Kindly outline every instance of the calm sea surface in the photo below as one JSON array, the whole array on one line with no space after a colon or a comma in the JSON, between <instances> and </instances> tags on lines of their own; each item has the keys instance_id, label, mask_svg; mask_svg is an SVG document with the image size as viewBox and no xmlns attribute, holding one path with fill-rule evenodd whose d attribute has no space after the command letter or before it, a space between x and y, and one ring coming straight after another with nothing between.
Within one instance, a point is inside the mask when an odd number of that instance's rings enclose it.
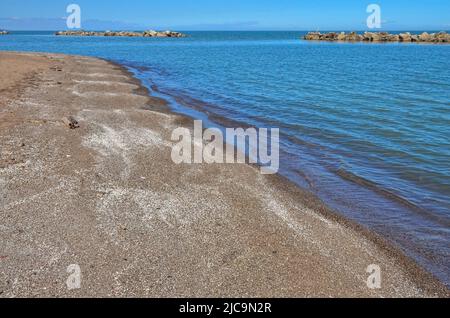
<instances>
[{"instance_id":1,"label":"calm sea surface","mask_svg":"<svg viewBox=\"0 0 450 318\"><path fill-rule=\"evenodd\" d=\"M189 38L179 39L56 37L48 32L17 32L0 38L0 50L55 52L102 57L127 65L154 93L169 100L174 110L200 118L208 117L217 124L229 122L253 125L259 127L279 127L281 131L281 173L303 187L316 194L339 213L383 235L450 286L450 45L409 44L325 43L299 41L302 32L188 32Z\"/></svg>"}]
</instances>

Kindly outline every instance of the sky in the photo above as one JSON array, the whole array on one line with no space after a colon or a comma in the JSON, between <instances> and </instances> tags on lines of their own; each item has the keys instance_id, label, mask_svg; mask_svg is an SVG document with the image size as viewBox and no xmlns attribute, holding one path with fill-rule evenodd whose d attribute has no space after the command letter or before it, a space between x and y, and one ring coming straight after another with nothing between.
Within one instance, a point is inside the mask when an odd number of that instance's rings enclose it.
<instances>
[{"instance_id":1,"label":"sky","mask_svg":"<svg viewBox=\"0 0 450 318\"><path fill-rule=\"evenodd\" d=\"M276 0L120 0L0 0L0 29L13 30L55 30L66 29L67 5L74 3L81 7L82 29L103 30L109 29L114 30L168 29L183 31L208 30L300 30L305 31L318 30L327 31L367 30L366 20L369 15L366 11L368 4L379 4L381 9L382 28L386 30L450 30L450 0Z\"/></svg>"}]
</instances>

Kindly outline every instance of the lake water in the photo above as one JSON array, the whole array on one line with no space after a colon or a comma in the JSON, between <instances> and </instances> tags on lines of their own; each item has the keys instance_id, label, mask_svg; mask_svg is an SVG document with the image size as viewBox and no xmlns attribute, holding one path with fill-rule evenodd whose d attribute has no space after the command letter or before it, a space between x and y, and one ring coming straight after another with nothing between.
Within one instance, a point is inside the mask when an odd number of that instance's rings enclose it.
<instances>
[{"instance_id":1,"label":"lake water","mask_svg":"<svg viewBox=\"0 0 450 318\"><path fill-rule=\"evenodd\" d=\"M179 39L57 37L48 32L17 32L0 38L0 50L54 52L102 57L127 65L154 93L167 98L174 110L200 118L207 116L215 123L225 125L250 125L258 127L279 127L281 135L281 174L314 193L339 213L382 235L450 286L450 45L417 44L319 43L299 40L303 32L187 32L190 37Z\"/></svg>"}]
</instances>

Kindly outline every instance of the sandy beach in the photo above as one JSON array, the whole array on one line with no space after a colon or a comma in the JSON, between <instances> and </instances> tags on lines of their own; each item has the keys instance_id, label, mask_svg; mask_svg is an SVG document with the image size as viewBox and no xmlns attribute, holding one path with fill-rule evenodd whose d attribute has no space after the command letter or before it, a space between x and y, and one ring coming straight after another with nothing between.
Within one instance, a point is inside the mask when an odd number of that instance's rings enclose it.
<instances>
[{"instance_id":1,"label":"sandy beach","mask_svg":"<svg viewBox=\"0 0 450 318\"><path fill-rule=\"evenodd\" d=\"M172 142L170 138L173 130L181 126L192 128L192 120L170 112L163 100L149 96L148 91L121 66L96 58L50 54L12 53L0 52L0 280L0 297L423 297L448 296L448 289L378 237L337 216L313 196L279 177L261 175L257 168L246 164L206 164L176 165L171 159ZM81 289L69 290L66 284L69 274L66 269L72 264L78 264L82 272ZM366 269L372 264L380 265L382 281L380 289L368 289ZM79 129L70 129L63 121L70 115L79 122Z\"/></svg>"}]
</instances>

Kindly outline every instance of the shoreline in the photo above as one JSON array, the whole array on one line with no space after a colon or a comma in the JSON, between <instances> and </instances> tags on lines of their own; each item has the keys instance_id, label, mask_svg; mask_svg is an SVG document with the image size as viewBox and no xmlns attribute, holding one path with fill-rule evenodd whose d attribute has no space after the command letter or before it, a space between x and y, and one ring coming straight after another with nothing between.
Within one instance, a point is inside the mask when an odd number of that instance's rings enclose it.
<instances>
[{"instance_id":1,"label":"shoreline","mask_svg":"<svg viewBox=\"0 0 450 318\"><path fill-rule=\"evenodd\" d=\"M203 103L199 100L193 99L186 105L187 101L182 98L187 96L177 97L169 92L162 93L159 89L156 84L151 88L157 95L152 94L144 84L143 85L151 95L164 100L164 96L171 96L177 104L183 105L182 107L203 115L210 121L218 126L222 127L242 128L246 129L254 126L243 121L234 120L209 111L202 111L202 107L208 106L208 108L215 107L215 105L207 104ZM423 207L419 206L396 193L389 188L383 188L382 186L364 178L353 174L345 169L339 170L330 170L330 171L345 180L350 181L355 184L359 185L371 191L381 194L385 198L408 208L422 213L426 213L426 211ZM179 115L186 116L189 118L198 119L193 115L188 114L182 111L171 110L169 106L165 108L166 111L173 112ZM126 64L121 65L120 62L109 61L115 64L129 68L134 68L141 72L137 67L130 66ZM286 175L282 176L291 182L296 183ZM292 138L287 135L282 137L292 140ZM131 72L133 77L137 76ZM301 142L307 144L303 139ZM439 221L439 217L434 217ZM168 106L170 102L166 101ZM301 172L296 173L301 174Z\"/></svg>"},{"instance_id":2,"label":"shoreline","mask_svg":"<svg viewBox=\"0 0 450 318\"><path fill-rule=\"evenodd\" d=\"M427 251L423 251L422 246L411 240L407 240L397 237L402 231L393 232L389 226L379 227L379 222L373 221L377 219L377 213L373 213L373 218L369 220L358 219L355 215L364 210L358 200L355 205L341 190L338 199L328 199L325 194L335 190L330 187L317 187L318 178L330 178L319 171L314 169L312 174L317 178L311 178L300 168L292 166L286 167L280 167L279 175L291 183L316 197L335 214L373 233L384 240L387 245L392 245L404 255L444 284L448 289L449 283L448 278L445 274L444 259L427 255ZM237 128L266 127L266 125L250 124L232 119L219 112L224 109L213 109L217 106L194 98L185 93L162 89L162 82L156 83L151 79L153 73L146 66L134 65L123 61L117 64L123 65L151 91L151 95L159 98L166 99L172 111L183 116L199 120L208 121L207 127L219 127L222 131L226 127ZM360 176L355 175L344 169L334 169L330 167L323 167L323 173L331 174L336 178L342 179L340 186L367 194L366 203L370 200L375 203L365 205L369 211L383 207L391 207L402 212L411 213L415 216L422 217L438 226L445 226L445 220L429 211L425 207L417 205L397 193L394 188L384 187ZM289 136L284 136L280 130L281 139L286 138L295 143ZM315 146L304 142L308 146ZM288 158L284 158L285 163Z\"/></svg>"},{"instance_id":3,"label":"shoreline","mask_svg":"<svg viewBox=\"0 0 450 318\"><path fill-rule=\"evenodd\" d=\"M278 172L278 174L264 176L268 179L278 188L283 188L293 193L297 193L302 197L307 198L308 203L310 203L313 210L328 219L335 221L356 231L396 258L400 260L412 277L417 277L417 283L426 285L428 281L437 281L449 293L446 297L450 297L450 292L443 282L442 282L413 259L405 254L398 246L384 238L379 234L356 222L336 211L321 200L318 196L307 189L302 188L299 184ZM204 114L213 123L217 122L222 126L227 123L232 125L229 127L239 127L248 128L252 126L242 122L237 122L231 119L223 118L216 114ZM105 59L114 65L124 68L125 72L138 81L147 95L153 96L150 90L133 73L127 69L129 66ZM169 102L160 97L155 97L162 99L166 105L158 110L167 113L173 113L184 118L188 121L199 119L192 116L178 112L174 112L170 109ZM260 165L254 164L246 163L246 165L253 166L257 171ZM193 107L194 110L202 113L201 107ZM240 151L236 145L234 151ZM158 92L158 87L151 88ZM410 202L405 200L407 203L399 202L406 205ZM415 209L423 209L413 205ZM189 105L184 107L192 108ZM247 154L245 159L248 160Z\"/></svg>"},{"instance_id":4,"label":"shoreline","mask_svg":"<svg viewBox=\"0 0 450 318\"><path fill-rule=\"evenodd\" d=\"M115 226L110 226L110 216L114 220L118 219L125 223L130 222L131 228L139 227L142 225L134 219L136 215L129 212L125 219L115 212L111 215L108 207L115 211L115 204L123 204L122 200L116 201L118 195L119 198L139 194L138 197L132 198L149 210L153 203L147 202L145 198L148 196L152 197L153 192L146 192L149 184L134 185L137 181L131 178L135 173L142 173L140 170L146 171L146 176L155 178L159 184L154 190L166 196L170 191L165 185L166 181L173 182L166 179L153 169L148 170L144 163L161 168L176 169L180 173L194 185L194 196L200 195L199 189L211 190L211 186L204 188L201 185L213 182L208 178L217 177L219 181L221 175L226 177L224 180L239 180L237 186L243 186L243 189L251 189L252 200L256 200L255 202L244 202L233 208L229 208L226 204L231 198L239 198L239 193L235 193L227 186L216 185L222 190L217 192L219 194L224 191L232 191L233 193L227 194L221 200L224 205L222 213L229 216L224 218L220 218L221 222L226 223L235 219L240 222L232 222L228 228L229 233L203 223L202 220L212 217L208 213L192 221L189 214L178 215L181 229L191 232L183 227L183 221L186 221L188 225L203 231L208 229L219 233L216 244L228 240L227 235L242 234L236 226L251 232L258 239L247 238L242 243L241 249L224 250L224 256L231 252L233 256L226 263L234 269L233 272L244 280L249 274L247 266L252 264L266 270L272 269L266 274L279 275L279 281L271 282L272 288L268 289L258 284L250 288L246 285L239 286L238 290L242 291L241 296L245 294L254 297L267 294L271 290L274 296L281 295L282 297L286 296L305 295L319 296L332 296L358 295L357 291L369 296L384 296L394 295L393 292L397 288L404 292L403 296L407 297L415 293L413 292L416 287L420 290L417 294L425 297L440 295L448 298L448 289L430 275L433 276L419 267L414 261L405 256L383 240L358 225L352 223L327 208L316 198L280 176L262 177L256 174L255 169L248 165L245 167L203 167L199 169L194 167L172 167L168 162L163 161L160 163L148 161L147 156L157 156L153 158L156 160L162 159L161 151L158 145L153 155L148 151L153 149L155 140L147 140L142 134L150 123L158 127L159 121L167 122L168 128L174 125L190 127L191 118L172 113L169 109L165 110L166 102L158 98L149 96L149 90L141 83L139 79L132 77L132 74L119 64L96 58L59 55L58 54L42 54L18 53L25 56L43 56L44 58L54 57L50 63L62 63L61 71L53 72L46 69L47 80L59 78L57 73L65 74L62 84L56 84L56 88L48 87L47 90L58 89L58 85L67 85L67 88L74 86L74 78L84 78L81 81L92 81L88 80L89 77L97 78L97 74L102 74L91 70L94 68L118 78L122 75L127 81L114 83L109 85L115 85L114 93L107 93L106 94L117 94L117 98L129 107L121 111L123 109L119 103L115 104L115 109L109 109L108 103L103 102L105 92L100 90L103 84L91 83L86 91L75 91L83 102L85 99L92 101L83 107L90 105L88 113L84 108L76 108L80 105L71 104L72 111L77 110L79 113L74 115L79 118L79 114L84 114L80 120L81 129L74 133L82 134L73 140L64 129L62 137L72 140L77 149L78 147L75 143L82 141L80 151L89 154L70 164L77 168L81 161L87 165L80 170L81 175L84 173L81 170L95 171L103 168L92 162L93 159L99 160L101 164L115 169L116 165L123 164L116 160L130 160L131 166L124 170L120 169L118 171L125 172L129 174L127 176L109 176L108 172L101 170L99 173L101 177L106 179L104 184L121 184L124 188L111 197L110 193L100 194L107 197L108 200L113 200L111 207L108 205L105 209L98 211L98 203L101 208L106 199L99 199L91 198L92 194L89 187L86 190L85 197L76 197L86 203L86 211L92 211L92 216L89 216L86 221L92 222L92 217L101 225L98 236L103 237L103 240L111 239L121 246L130 248L130 245L137 244L139 254L147 255L148 247L144 248L140 244L145 244L138 240L135 244L125 239L116 232ZM389 268L386 274L388 288L378 291L365 290L367 287L354 287L355 281L347 275L355 269L354 264L346 264L344 270L346 278L340 281L350 289L341 291L339 288L333 290L326 289L334 285L327 281L327 273L319 270L318 275L312 278L310 274L318 270L306 265L306 264L315 264L314 261L321 260L325 262L332 261L344 261L346 257L341 257L348 253L363 263L367 256L362 256L359 253L363 254L368 252L357 246L361 245L373 245L375 250L370 253L374 253L387 263L385 266ZM94 129L98 123L111 125L107 127L112 130L111 133L123 142L115 146L118 153L110 153L112 156L119 156L112 162L101 153L109 150L103 147L106 141L110 142L111 140L98 140L98 138L104 137L101 132L87 138L83 135L89 133L86 129ZM272 260L271 258L261 258L256 256L267 249L264 247L268 242L267 234L271 238L271 244L276 247L277 253L273 255L286 254L296 261L285 263L286 261L279 260ZM213 278L226 282L226 278L230 279L228 275L222 276L215 272L210 272L207 267L200 266L197 259L190 259L189 256L183 256L180 264L186 264L186 262L199 266L200 270L198 273L203 273L206 280ZM170 233L159 232L158 228L153 228L158 234L156 239L166 238L165 244L160 245L159 239L154 243L162 252L170 254L170 251L167 251L165 245L174 243L173 239L180 235L183 237L184 231L178 232L179 229L168 228L179 234L174 236ZM187 283L190 282L189 275L169 275L171 278L177 277L180 290L185 288L181 295L197 295L195 291L190 292ZM160 214L158 220L145 219L149 226L160 225L163 228L168 225L163 221L167 221ZM178 205L185 205L185 202L178 202L175 198L168 198L172 205L172 209L179 209L184 212L184 208ZM158 133L163 141L168 129L163 125L151 133ZM130 287L128 281L122 282L120 287L126 286L126 288L119 288L118 294L124 296ZM237 295L230 288L227 293L220 289L213 289L214 295ZM98 184L87 175L84 175L81 184L91 184L97 188ZM55 132L56 127L45 128L46 122L39 128L53 133L46 137L48 142ZM136 276L143 270L138 264L140 262L133 263L132 269ZM292 274L300 275L304 280L302 283L291 282ZM87 140L92 143L93 142L98 149L85 149L86 147L82 145ZM138 144L131 142L131 146L124 143L130 135L138 139ZM123 112L126 112L126 119L134 121L124 128L123 126L128 123L120 121ZM252 182L269 187L261 192L257 188L252 188ZM85 76L80 75L73 76L74 70L81 66ZM323 255L317 259L318 250L327 250L330 255ZM197 232L189 233L194 236L191 238L194 241L202 240ZM362 282L361 277L364 277L364 268L360 268L361 272L357 271L359 278L356 281ZM20 288L16 291L20 296L31 292L25 288L23 291ZM329 275L343 271L342 268L331 268ZM153 293L148 293L154 295L159 291L165 290L163 286L155 287ZM193 254L203 253L187 243ZM53 108L45 109L50 118L55 111ZM295 210L299 206L305 215L296 215ZM298 267L309 271L306 276L300 274ZM203 176L201 183L194 182L195 176ZM66 162L59 162L59 169L65 170ZM38 201L38 205L48 205L47 199ZM282 281L290 282L283 293ZM36 86L28 89L41 89L43 84L35 83ZM178 295L173 289L172 292L160 293L163 295ZM65 97L54 90L54 98ZM261 211L270 211L265 217L261 218ZM337 236L344 241L332 242L335 238L333 234ZM215 285L214 282L204 287L205 291ZM299 241L308 245L308 248L298 246ZM311 286L309 290L298 290L299 287ZM142 126L141 130L134 130L135 124ZM104 105L104 111L97 110L99 105ZM81 233L88 233L82 226L79 229ZM77 184L68 187L73 190L79 187ZM58 295L67 295L63 290L59 290ZM214 202L208 200L200 208ZM221 243L216 246L222 252L223 247ZM247 211L250 215L242 215L240 211ZM129 270L129 267L117 266L126 271ZM177 261L181 260L174 256L168 258ZM160 260L154 262L162 265L166 263ZM265 280L258 274L260 284ZM137 154L129 153L129 146ZM337 251L329 248L337 244ZM270 200L265 198L268 195L266 191L270 191ZM49 175L57 180L58 174ZM14 240L10 239L7 241L14 246ZM90 200L93 200L94 208L90 207ZM32 95L35 100L31 102L39 104L34 95ZM128 99L131 98L134 101L130 106ZM326 229L333 233L321 233ZM247 265L242 268L239 265L242 262ZM224 270L223 266L215 269L220 271ZM27 280L26 276L19 276L26 282ZM27 92L19 94L22 99ZM299 254L308 257L299 259ZM132 281L135 279L134 276L127 277ZM59 256L61 258L65 256L66 251ZM82 296L90 293L83 293L82 289L80 292ZM92 92L91 87L99 86ZM172 210L167 210L168 215L171 215ZM179 189L182 198L184 191ZM40 167L40 169L47 169L45 165ZM133 236L138 235L135 231L131 234ZM143 197L140 194L141 192L147 194ZM103 213L98 220L98 213ZM288 266L281 266L282 264L291 264ZM6 294L11 293L11 290L7 290ZM39 111L43 106L37 106ZM193 203L188 200L188 206ZM212 236L207 241L214 240ZM78 249L78 254L84 249ZM109 250L104 250L108 256ZM250 257L251 262L245 261ZM135 171L135 167L142 167ZM38 214L43 213L40 211L35 211ZM277 232L270 229L277 228ZM101 262L94 262L98 266ZM72 71L65 70L71 67ZM319 262L320 267L325 265ZM19 263L11 262L17 266ZM153 199L158 201L158 196ZM45 253L40 256L45 258ZM159 267L162 272L164 267ZM135 96L141 96L143 100ZM57 129L63 129L57 125ZM91 243L95 245L95 239ZM347 243L353 247L347 247ZM139 230L146 233L144 229ZM139 261L144 259L138 257ZM184 279L178 278L180 276L184 277ZM15 99L11 98L14 104ZM158 112L164 115L157 115ZM317 251L317 244L320 246ZM253 246L260 246L255 249ZM107 291L104 285L102 288ZM17 131L23 133L24 130ZM101 189L96 191L106 191ZM204 199L202 195L198 197ZM8 207L11 203L6 203ZM86 227L89 223L84 223ZM236 236L234 239L242 237ZM14 55L14 53L5 53ZM124 96L130 96L123 99ZM4 137L3 130L1 134ZM30 228L30 231L33 231L33 228ZM277 272L275 269L283 272ZM327 235L332 237L326 238ZM200 291L198 294L203 295ZM91 291L95 295L95 291ZM98 246L93 249L98 249ZM176 185L178 182L172 184ZM103 292L101 294L108 294Z\"/></svg>"}]
</instances>

